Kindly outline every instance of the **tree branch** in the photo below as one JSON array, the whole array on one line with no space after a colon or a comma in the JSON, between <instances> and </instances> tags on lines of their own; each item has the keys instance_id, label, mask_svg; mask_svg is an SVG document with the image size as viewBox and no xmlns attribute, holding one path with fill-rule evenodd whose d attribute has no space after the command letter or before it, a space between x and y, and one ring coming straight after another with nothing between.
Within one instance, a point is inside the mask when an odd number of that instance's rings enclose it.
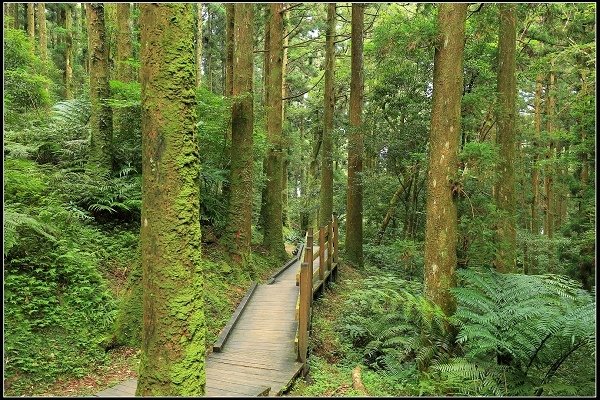
<instances>
[{"instance_id":1,"label":"tree branch","mask_svg":"<svg viewBox=\"0 0 600 400\"><path fill-rule=\"evenodd\" d=\"M309 89L302 93L296 95L288 96L281 99L283 100L288 100L300 97L314 89L323 79L325 75L324 73L323 73L320 79Z\"/></svg>"}]
</instances>

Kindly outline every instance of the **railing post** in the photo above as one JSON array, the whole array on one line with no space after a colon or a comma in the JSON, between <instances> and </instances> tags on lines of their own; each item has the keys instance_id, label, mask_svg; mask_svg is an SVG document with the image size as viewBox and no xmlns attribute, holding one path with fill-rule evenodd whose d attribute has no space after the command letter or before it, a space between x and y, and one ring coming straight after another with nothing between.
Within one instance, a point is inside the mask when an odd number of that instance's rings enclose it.
<instances>
[{"instance_id":1,"label":"railing post","mask_svg":"<svg viewBox=\"0 0 600 400\"><path fill-rule=\"evenodd\" d=\"M325 229L326 228L322 227L319 230L319 247L319 277L320 281L324 281L325 277L325 261L324 257L325 251Z\"/></svg>"},{"instance_id":2,"label":"railing post","mask_svg":"<svg viewBox=\"0 0 600 400\"><path fill-rule=\"evenodd\" d=\"M309 328L310 304L312 297L312 286L311 282L312 272L307 262L301 263L300 280L300 297L298 323L298 360L303 363L306 363L307 357Z\"/></svg>"},{"instance_id":3,"label":"railing post","mask_svg":"<svg viewBox=\"0 0 600 400\"><path fill-rule=\"evenodd\" d=\"M332 256L333 248L333 229L331 221L327 226L328 231L327 252L327 269L330 273L332 269L332 260L333 254Z\"/></svg>"}]
</instances>

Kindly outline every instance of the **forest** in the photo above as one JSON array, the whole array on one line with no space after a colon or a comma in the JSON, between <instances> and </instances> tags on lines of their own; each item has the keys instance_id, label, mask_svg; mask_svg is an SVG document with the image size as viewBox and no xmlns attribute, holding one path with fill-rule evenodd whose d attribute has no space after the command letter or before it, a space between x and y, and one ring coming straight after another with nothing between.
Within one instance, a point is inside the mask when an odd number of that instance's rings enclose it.
<instances>
[{"instance_id":1,"label":"forest","mask_svg":"<svg viewBox=\"0 0 600 400\"><path fill-rule=\"evenodd\" d=\"M211 383L213 348L248 299L257 284L266 291L285 263L296 257L296 317L288 316L297 334L295 347L303 370L280 392L285 396L595 396L596 392L596 116L596 3L3 3L3 266L3 395L8 396L90 396L132 379L136 396L203 396L241 373L241 367ZM303 318L304 264L313 264L313 232L322 288ZM336 266L336 281L325 282L325 258ZM256 349L252 363L267 358ZM275 311L259 318L279 319ZM274 342L267 350L288 347Z\"/></svg>"}]
</instances>

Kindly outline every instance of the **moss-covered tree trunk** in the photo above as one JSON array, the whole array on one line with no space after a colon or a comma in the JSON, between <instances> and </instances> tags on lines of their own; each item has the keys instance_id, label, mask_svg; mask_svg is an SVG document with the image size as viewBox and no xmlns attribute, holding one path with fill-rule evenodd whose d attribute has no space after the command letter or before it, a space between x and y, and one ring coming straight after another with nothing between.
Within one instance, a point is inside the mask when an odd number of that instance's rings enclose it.
<instances>
[{"instance_id":1,"label":"moss-covered tree trunk","mask_svg":"<svg viewBox=\"0 0 600 400\"><path fill-rule=\"evenodd\" d=\"M123 82L130 82L136 80L136 74L131 63L133 57L132 32L132 28L130 7L130 3L117 3L116 8L117 31L116 36L116 78Z\"/></svg>"},{"instance_id":2,"label":"moss-covered tree trunk","mask_svg":"<svg viewBox=\"0 0 600 400\"><path fill-rule=\"evenodd\" d=\"M438 6L438 35L434 58L432 113L427 185L424 275L425 293L427 298L438 305L448 314L454 313L455 305L450 289L455 286L455 271L457 260L457 211L454 192L456 175L458 171L458 149L461 125L461 97L463 89L463 57L467 3L458 4L444 3Z\"/></svg>"},{"instance_id":3,"label":"moss-covered tree trunk","mask_svg":"<svg viewBox=\"0 0 600 400\"><path fill-rule=\"evenodd\" d=\"M38 28L38 52L42 61L45 62L48 60L47 50L48 46L47 41L46 18L45 13L45 3L36 3L36 17Z\"/></svg>"},{"instance_id":4,"label":"moss-covered tree trunk","mask_svg":"<svg viewBox=\"0 0 600 400\"><path fill-rule=\"evenodd\" d=\"M197 10L196 33L196 43L195 41L196 49L196 85L198 88L201 84L202 78L202 52L203 38L202 33L203 11L203 3L197 3Z\"/></svg>"},{"instance_id":5,"label":"moss-covered tree trunk","mask_svg":"<svg viewBox=\"0 0 600 400\"><path fill-rule=\"evenodd\" d=\"M36 43L35 42L35 4L33 3L27 3L27 31L29 39L30 39L32 44Z\"/></svg>"},{"instance_id":6,"label":"moss-covered tree trunk","mask_svg":"<svg viewBox=\"0 0 600 400\"><path fill-rule=\"evenodd\" d=\"M270 3L269 38L269 66L267 78L268 84L266 89L268 94L267 113L267 137L269 146L266 158L266 179L267 179L264 203L265 211L263 225L264 235L263 244L266 249L274 255L283 257L285 253L283 238L282 205L282 151L283 147L282 138L282 71L283 49L283 3Z\"/></svg>"},{"instance_id":7,"label":"moss-covered tree trunk","mask_svg":"<svg viewBox=\"0 0 600 400\"><path fill-rule=\"evenodd\" d=\"M531 230L532 234L538 234L539 232L538 216L539 198L539 171L538 162L539 158L536 151L534 152L532 172L532 192L531 215ZM543 78L541 74L536 75L536 88L534 100L534 138L533 142L534 150L538 148L541 135L542 117L542 94Z\"/></svg>"},{"instance_id":8,"label":"moss-covered tree trunk","mask_svg":"<svg viewBox=\"0 0 600 400\"><path fill-rule=\"evenodd\" d=\"M104 173L112 170L112 149L113 129L112 110L106 101L110 97L108 51L108 44L106 38L104 7L103 3L86 3L86 15L88 31L89 66L90 86L91 114L90 120L91 130L91 140L89 166Z\"/></svg>"},{"instance_id":9,"label":"moss-covered tree trunk","mask_svg":"<svg viewBox=\"0 0 600 400\"><path fill-rule=\"evenodd\" d=\"M351 73L349 114L351 127L348 142L348 182L346 220L346 234L345 249L347 260L355 266L362 267L363 263L363 207L362 203L363 191L361 178L364 148L362 128L363 93L363 39L364 17L364 4L352 3L351 39Z\"/></svg>"},{"instance_id":10,"label":"moss-covered tree trunk","mask_svg":"<svg viewBox=\"0 0 600 400\"><path fill-rule=\"evenodd\" d=\"M496 168L498 177L494 191L496 205L501 214L496 228L497 247L495 266L499 272L514 272L516 268L516 209L515 184L516 138L515 134L516 108L516 4L500 4L499 56L499 62L497 88L498 95L497 116L497 132L496 139L499 149L499 161Z\"/></svg>"},{"instance_id":11,"label":"moss-covered tree trunk","mask_svg":"<svg viewBox=\"0 0 600 400\"><path fill-rule=\"evenodd\" d=\"M65 95L66 99L73 99L73 19L72 14L73 10L71 4L66 4L64 9L65 15L65 28L66 32L65 51L65 70L64 74L65 88Z\"/></svg>"},{"instance_id":12,"label":"moss-covered tree trunk","mask_svg":"<svg viewBox=\"0 0 600 400\"><path fill-rule=\"evenodd\" d=\"M325 79L324 102L324 120L321 159L321 167L320 208L319 206L320 217L319 226L325 226L330 222L333 209L333 171L332 166L333 150L332 137L335 102L334 83L335 48L334 49L336 14L336 3L329 3L327 6L327 22L325 52Z\"/></svg>"},{"instance_id":13,"label":"moss-covered tree trunk","mask_svg":"<svg viewBox=\"0 0 600 400\"><path fill-rule=\"evenodd\" d=\"M136 396L203 396L205 389L205 325L203 280L200 259L199 184L199 153L196 135L195 84L194 16L191 3L143 3L141 9L142 154L142 206L141 239L143 296L143 318L142 347Z\"/></svg>"},{"instance_id":14,"label":"moss-covered tree trunk","mask_svg":"<svg viewBox=\"0 0 600 400\"><path fill-rule=\"evenodd\" d=\"M234 57L232 90L233 89L231 158L230 193L227 238L229 253L233 261L237 263L245 263L251 251L251 241L253 162L253 56L253 4L239 3L234 6Z\"/></svg>"}]
</instances>

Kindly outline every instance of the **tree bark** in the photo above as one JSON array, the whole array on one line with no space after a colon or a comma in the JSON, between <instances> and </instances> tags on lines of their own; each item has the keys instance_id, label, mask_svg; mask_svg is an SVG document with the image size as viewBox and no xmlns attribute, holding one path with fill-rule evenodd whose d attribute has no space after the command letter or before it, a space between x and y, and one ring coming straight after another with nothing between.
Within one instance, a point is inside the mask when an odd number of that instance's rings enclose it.
<instances>
[{"instance_id":1,"label":"tree bark","mask_svg":"<svg viewBox=\"0 0 600 400\"><path fill-rule=\"evenodd\" d=\"M65 51L65 95L66 99L73 99L73 21L72 14L73 10L71 4L66 4L64 9L65 15L66 44Z\"/></svg>"},{"instance_id":2,"label":"tree bark","mask_svg":"<svg viewBox=\"0 0 600 400\"><path fill-rule=\"evenodd\" d=\"M33 3L27 3L27 31L28 35L33 45L35 42L35 4Z\"/></svg>"},{"instance_id":3,"label":"tree bark","mask_svg":"<svg viewBox=\"0 0 600 400\"><path fill-rule=\"evenodd\" d=\"M36 9L37 13L36 18L38 26L38 32L39 36L38 47L39 54L42 61L45 62L48 60L47 51L48 46L47 43L46 18L45 15L45 3L36 3Z\"/></svg>"},{"instance_id":4,"label":"tree bark","mask_svg":"<svg viewBox=\"0 0 600 400\"><path fill-rule=\"evenodd\" d=\"M537 212L539 204L539 175L538 158L537 153L534 153L532 172L532 193L531 216L531 230L532 234L539 234L538 220L538 216ZM533 142L534 149L537 149L539 140L541 136L542 116L542 84L543 78L541 74L536 75L536 88L534 100L534 114L535 134Z\"/></svg>"},{"instance_id":5,"label":"tree bark","mask_svg":"<svg viewBox=\"0 0 600 400\"><path fill-rule=\"evenodd\" d=\"M439 35L434 57L433 95L427 187L424 274L425 294L428 299L441 307L447 315L452 314L455 309L455 303L450 290L456 283L455 272L457 261L457 211L455 200L456 177L458 170L458 150L461 125L461 96L463 89L463 57L467 3L456 4L444 3L439 5L438 18Z\"/></svg>"},{"instance_id":6,"label":"tree bark","mask_svg":"<svg viewBox=\"0 0 600 400\"><path fill-rule=\"evenodd\" d=\"M283 237L282 206L282 150L283 146L282 139L282 70L283 48L283 18L282 13L283 3L270 3L269 42L269 58L268 85L266 89L268 94L267 113L267 137L269 146L266 159L266 176L267 180L266 189L263 245L270 252L279 257L285 257L285 251Z\"/></svg>"},{"instance_id":7,"label":"tree bark","mask_svg":"<svg viewBox=\"0 0 600 400\"><path fill-rule=\"evenodd\" d=\"M289 138L285 131L282 130L283 139L282 160L282 217L283 225L288 226L289 224L288 211L288 182L289 150ZM287 70L289 37L287 31L289 22L288 17L289 11L283 11L283 50L282 73L282 90L281 94L282 98L282 121L285 121L285 109L286 101L284 100L287 96L286 74Z\"/></svg>"},{"instance_id":8,"label":"tree bark","mask_svg":"<svg viewBox=\"0 0 600 400\"><path fill-rule=\"evenodd\" d=\"M130 14L130 3L117 3L117 15L116 58L116 78L123 82L130 82L136 80L136 74L131 64L131 61L133 57L132 34L132 26Z\"/></svg>"},{"instance_id":9,"label":"tree bark","mask_svg":"<svg viewBox=\"0 0 600 400\"><path fill-rule=\"evenodd\" d=\"M89 165L108 173L112 168L112 149L113 129L112 110L106 101L110 96L108 54L108 45L106 41L106 34L104 14L104 5L100 3L86 3L86 17L88 25L88 36L90 89L91 111L90 123L91 127L91 145Z\"/></svg>"},{"instance_id":10,"label":"tree bark","mask_svg":"<svg viewBox=\"0 0 600 400\"><path fill-rule=\"evenodd\" d=\"M226 51L226 58L225 69L226 73L225 80L225 96L231 96L233 92L233 80L234 58L234 30L235 26L234 21L234 13L235 3L225 3L226 15L226 39L225 43Z\"/></svg>"},{"instance_id":11,"label":"tree bark","mask_svg":"<svg viewBox=\"0 0 600 400\"><path fill-rule=\"evenodd\" d=\"M544 227L544 232L549 238L553 238L554 228L554 211L553 174L554 176L553 168L547 164L544 169L545 206ZM549 83L547 87L547 129L548 135L552 135L554 131L554 123L555 101L554 95L555 75L552 69L549 78ZM549 162L554 158L555 148L553 141L551 139L546 154L546 158Z\"/></svg>"},{"instance_id":12,"label":"tree bark","mask_svg":"<svg viewBox=\"0 0 600 400\"><path fill-rule=\"evenodd\" d=\"M498 81L497 85L498 99L496 141L500 150L500 159L496 167L498 178L494 192L496 205L501 214L496 229L497 244L498 248L496 253L495 266L498 271L503 273L516 272L516 210L514 165L516 156L516 137L515 133L516 111L516 63L515 59L516 49L516 6L512 4L500 4L499 58Z\"/></svg>"},{"instance_id":13,"label":"tree bark","mask_svg":"<svg viewBox=\"0 0 600 400\"><path fill-rule=\"evenodd\" d=\"M203 280L200 256L199 185L199 150L196 138L195 85L194 16L191 3L142 3L141 8L141 75L142 97L142 213L141 239L143 298L143 324L141 356L136 396L192 397L203 396L205 391L205 339L206 335Z\"/></svg>"},{"instance_id":14,"label":"tree bark","mask_svg":"<svg viewBox=\"0 0 600 400\"><path fill-rule=\"evenodd\" d=\"M253 26L253 4L239 3L234 6L235 17L233 71L233 78L232 87L234 99L232 110L232 130L230 192L228 226L227 232L228 236L229 253L234 263L245 264L248 260L251 250L253 159Z\"/></svg>"},{"instance_id":15,"label":"tree bark","mask_svg":"<svg viewBox=\"0 0 600 400\"><path fill-rule=\"evenodd\" d=\"M334 46L336 15L335 16L336 6L334 2L327 4L327 23L325 53L325 79L324 102L324 120L321 159L322 167L320 197L320 208L319 206L320 217L319 226L325 226L331 221L333 210L333 169L332 165L333 151L332 137L335 102L334 84L335 68L335 50Z\"/></svg>"},{"instance_id":16,"label":"tree bark","mask_svg":"<svg viewBox=\"0 0 600 400\"><path fill-rule=\"evenodd\" d=\"M361 178L364 148L362 128L363 94L364 89L363 74L363 40L364 18L364 4L352 3L351 39L351 68L350 101L349 111L351 124L348 143L348 180L346 230L346 239L345 248L348 261L359 268L363 267L363 248L362 244L363 236L363 207L362 203L363 191Z\"/></svg>"},{"instance_id":17,"label":"tree bark","mask_svg":"<svg viewBox=\"0 0 600 400\"><path fill-rule=\"evenodd\" d=\"M203 15L203 3L197 3L197 16L196 35L196 39L195 43L196 47L196 69L197 67L196 76L196 86L199 87L202 81L202 57L203 35L202 29Z\"/></svg>"}]
</instances>

